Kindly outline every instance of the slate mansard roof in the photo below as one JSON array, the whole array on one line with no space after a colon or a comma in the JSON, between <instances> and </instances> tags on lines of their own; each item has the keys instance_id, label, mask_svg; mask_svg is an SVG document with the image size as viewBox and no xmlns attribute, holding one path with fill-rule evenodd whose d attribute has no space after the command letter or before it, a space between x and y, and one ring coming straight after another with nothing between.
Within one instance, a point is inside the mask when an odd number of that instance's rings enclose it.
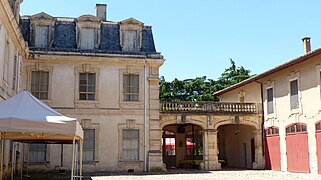
<instances>
[{"instance_id":1,"label":"slate mansard roof","mask_svg":"<svg viewBox=\"0 0 321 180\"><path fill-rule=\"evenodd\" d=\"M120 22L104 21L100 22L100 39L99 48L87 50L77 48L77 35L76 31L77 27L77 22L76 18L54 17L54 23L52 39L52 43L50 48L43 48L35 47L32 43L32 38L34 38L32 34L31 16L23 16L21 20L21 30L25 40L29 45L30 50L51 51L83 52L108 53L119 54L117 53L126 54L160 54L156 50L151 26L147 26L143 25L142 30L141 43L141 47L138 51L130 52L125 52L121 50L120 37Z\"/></svg>"}]
</instances>

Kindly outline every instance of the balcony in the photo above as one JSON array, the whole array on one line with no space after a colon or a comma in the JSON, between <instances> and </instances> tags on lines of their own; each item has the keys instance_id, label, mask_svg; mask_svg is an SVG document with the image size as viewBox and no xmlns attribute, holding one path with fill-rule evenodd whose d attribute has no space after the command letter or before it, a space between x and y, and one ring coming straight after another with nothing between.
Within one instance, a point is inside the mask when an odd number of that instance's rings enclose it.
<instances>
[{"instance_id":1,"label":"balcony","mask_svg":"<svg viewBox=\"0 0 321 180\"><path fill-rule=\"evenodd\" d=\"M261 103L240 103L216 102L210 101L204 102L193 102L181 101L179 102L160 102L160 112L163 113L193 113L198 114L196 113L205 114L258 114L262 113Z\"/></svg>"}]
</instances>

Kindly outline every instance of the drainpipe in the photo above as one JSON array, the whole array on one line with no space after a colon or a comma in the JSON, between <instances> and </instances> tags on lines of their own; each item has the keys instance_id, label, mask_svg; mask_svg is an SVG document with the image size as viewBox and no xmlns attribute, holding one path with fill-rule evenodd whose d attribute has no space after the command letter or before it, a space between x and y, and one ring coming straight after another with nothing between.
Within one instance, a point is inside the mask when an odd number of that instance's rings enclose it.
<instances>
[{"instance_id":1,"label":"drainpipe","mask_svg":"<svg viewBox=\"0 0 321 180\"><path fill-rule=\"evenodd\" d=\"M144 171L147 172L148 154L147 149L148 151L147 146L147 137L148 135L147 126L148 128L147 123L147 106L146 108L147 102L146 103L147 99L146 101L147 95L147 80L146 73L147 75L146 70L146 65L144 65L144 162L145 160L144 167Z\"/></svg>"},{"instance_id":2,"label":"drainpipe","mask_svg":"<svg viewBox=\"0 0 321 180\"><path fill-rule=\"evenodd\" d=\"M263 157L265 155L264 148L264 118L265 120L264 115L264 109L263 94L263 86L262 82L260 82L256 80L254 81L260 84L261 99L261 103L262 119L261 127L262 131L262 153Z\"/></svg>"}]
</instances>

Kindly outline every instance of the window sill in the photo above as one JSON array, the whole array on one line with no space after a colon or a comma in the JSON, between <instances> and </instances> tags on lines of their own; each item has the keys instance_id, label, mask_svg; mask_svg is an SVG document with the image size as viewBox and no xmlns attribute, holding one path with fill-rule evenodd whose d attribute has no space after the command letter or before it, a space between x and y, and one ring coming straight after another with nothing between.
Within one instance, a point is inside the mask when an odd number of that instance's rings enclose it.
<instances>
[{"instance_id":1,"label":"window sill","mask_svg":"<svg viewBox=\"0 0 321 180\"><path fill-rule=\"evenodd\" d=\"M99 101L95 101L94 99L94 101L90 100L77 100L75 101L74 102L74 106L78 108L97 108L99 105Z\"/></svg>"},{"instance_id":2,"label":"window sill","mask_svg":"<svg viewBox=\"0 0 321 180\"><path fill-rule=\"evenodd\" d=\"M119 103L121 108L130 108L134 109L139 108L143 108L144 104L142 101L122 101L120 102Z\"/></svg>"},{"instance_id":3,"label":"window sill","mask_svg":"<svg viewBox=\"0 0 321 180\"><path fill-rule=\"evenodd\" d=\"M49 161L37 162L24 161L24 163L28 163L30 165L46 165L50 163Z\"/></svg>"}]
</instances>

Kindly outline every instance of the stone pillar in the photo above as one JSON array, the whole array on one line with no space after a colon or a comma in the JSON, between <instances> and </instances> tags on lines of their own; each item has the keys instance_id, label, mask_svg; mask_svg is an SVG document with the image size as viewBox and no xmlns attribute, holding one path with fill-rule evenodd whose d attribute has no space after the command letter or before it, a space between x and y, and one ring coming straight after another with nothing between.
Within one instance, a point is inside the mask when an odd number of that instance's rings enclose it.
<instances>
[{"instance_id":1,"label":"stone pillar","mask_svg":"<svg viewBox=\"0 0 321 180\"><path fill-rule=\"evenodd\" d=\"M218 131L213 129L206 129L204 135L204 169L207 170L219 170L221 169L221 165L222 164L218 163L218 154L217 139L217 135Z\"/></svg>"},{"instance_id":2,"label":"stone pillar","mask_svg":"<svg viewBox=\"0 0 321 180\"><path fill-rule=\"evenodd\" d=\"M255 141L255 162L253 162L252 167L253 165L253 169L264 169L265 167L265 160L262 151L262 130L260 129L255 129L257 130L253 130L254 137Z\"/></svg>"}]
</instances>

